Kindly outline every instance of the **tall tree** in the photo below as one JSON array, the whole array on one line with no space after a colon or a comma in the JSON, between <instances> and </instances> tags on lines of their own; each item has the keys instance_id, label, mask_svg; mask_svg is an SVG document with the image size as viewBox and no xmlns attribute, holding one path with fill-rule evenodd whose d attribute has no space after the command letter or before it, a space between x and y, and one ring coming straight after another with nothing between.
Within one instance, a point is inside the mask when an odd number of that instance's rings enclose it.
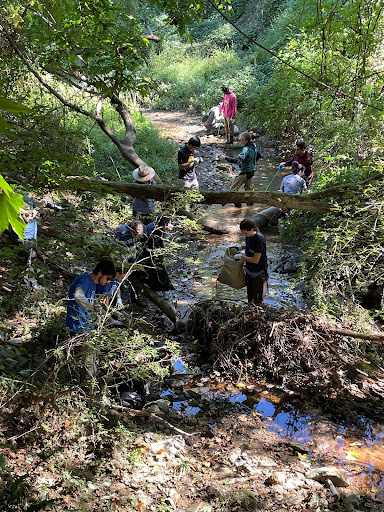
<instances>
[{"instance_id":1,"label":"tall tree","mask_svg":"<svg viewBox=\"0 0 384 512\"><path fill-rule=\"evenodd\" d=\"M83 0L64 0L59 2L54 0L20 1L13 4L0 0L1 12L0 35L5 67L3 73L12 73L15 64L26 75L31 74L47 92L61 102L63 106L94 121L116 146L125 160L136 166L145 163L134 150L136 135L134 123L130 111L124 101L124 94L138 92L143 95L149 91L149 80L143 77L141 70L145 63L149 41L160 41L138 15L135 1L111 0L94 0L90 2ZM198 18L204 7L204 2L177 0L172 1L152 0L151 3L165 10L168 15L168 22L179 27L184 32L187 22ZM105 102L111 104L118 114L124 128L124 135L121 139L105 121L102 114L102 107ZM230 4L230 0L218 4Z\"/></svg>"}]
</instances>

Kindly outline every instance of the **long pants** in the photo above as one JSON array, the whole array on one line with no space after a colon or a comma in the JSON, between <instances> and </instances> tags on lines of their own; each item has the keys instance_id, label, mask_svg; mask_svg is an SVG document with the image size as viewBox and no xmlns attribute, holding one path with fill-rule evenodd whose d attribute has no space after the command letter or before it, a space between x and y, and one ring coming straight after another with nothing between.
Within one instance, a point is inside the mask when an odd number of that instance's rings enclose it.
<instances>
[{"instance_id":1,"label":"long pants","mask_svg":"<svg viewBox=\"0 0 384 512\"><path fill-rule=\"evenodd\" d=\"M263 303L267 292L269 275L268 276L267 270L260 275L256 277L250 277L247 273L246 275L247 295L249 303L254 302L252 303L259 304Z\"/></svg>"},{"instance_id":2,"label":"long pants","mask_svg":"<svg viewBox=\"0 0 384 512\"><path fill-rule=\"evenodd\" d=\"M224 124L225 134L228 142L229 141L233 141L234 133L235 119L233 118L224 118Z\"/></svg>"},{"instance_id":3,"label":"long pants","mask_svg":"<svg viewBox=\"0 0 384 512\"><path fill-rule=\"evenodd\" d=\"M192 180L184 180L184 188L189 189L199 190L199 184L197 178L196 178Z\"/></svg>"},{"instance_id":4,"label":"long pants","mask_svg":"<svg viewBox=\"0 0 384 512\"><path fill-rule=\"evenodd\" d=\"M238 190L244 183L244 188L246 191L249 190L253 190L253 177L249 179L247 179L247 175L245 174L240 174L234 178L230 186L230 190L233 191Z\"/></svg>"}]
</instances>

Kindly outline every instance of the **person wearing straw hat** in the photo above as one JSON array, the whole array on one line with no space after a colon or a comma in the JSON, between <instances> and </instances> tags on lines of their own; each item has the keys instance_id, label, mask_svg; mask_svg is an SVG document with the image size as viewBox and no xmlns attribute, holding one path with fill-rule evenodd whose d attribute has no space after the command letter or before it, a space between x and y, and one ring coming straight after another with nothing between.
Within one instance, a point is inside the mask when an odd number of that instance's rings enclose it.
<instances>
[{"instance_id":1,"label":"person wearing straw hat","mask_svg":"<svg viewBox=\"0 0 384 512\"><path fill-rule=\"evenodd\" d=\"M137 197L134 197L132 203L133 217L140 217L143 221L145 225L153 221L152 215L155 210L155 203L154 199L145 199ZM133 183L149 185L156 185L156 181L155 181L158 176L153 168L143 164L134 170L132 174L134 179Z\"/></svg>"}]
</instances>

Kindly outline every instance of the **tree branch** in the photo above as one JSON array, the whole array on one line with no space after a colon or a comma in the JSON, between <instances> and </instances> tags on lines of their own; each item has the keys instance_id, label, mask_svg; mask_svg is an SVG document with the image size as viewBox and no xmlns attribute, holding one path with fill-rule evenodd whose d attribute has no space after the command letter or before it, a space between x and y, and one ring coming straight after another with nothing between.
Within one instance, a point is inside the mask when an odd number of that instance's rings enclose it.
<instances>
[{"instance_id":1,"label":"tree branch","mask_svg":"<svg viewBox=\"0 0 384 512\"><path fill-rule=\"evenodd\" d=\"M199 192L203 197L202 204L219 204L224 205L230 203L258 203L275 206L283 209L290 208L307 211L318 212L328 212L332 210L332 203L315 201L305 195L295 195L278 192L252 191L241 192L221 191L208 191L200 190ZM166 201L171 199L176 194L185 193L185 189L180 187L174 187L170 186L162 187L150 185L142 185L131 183L104 181L86 177L70 176L66 178L66 183L71 184L79 190L92 191L97 191L101 193L112 193L114 192L126 194L132 197L151 198L160 201Z\"/></svg>"},{"instance_id":2,"label":"tree branch","mask_svg":"<svg viewBox=\"0 0 384 512\"><path fill-rule=\"evenodd\" d=\"M111 128L106 124L102 118L97 116L91 112L84 109L68 100L57 91L35 70L11 36L2 22L0 20L0 25L11 47L27 68L50 94L57 98L64 106L74 111L94 120L102 130L118 148L123 158L136 167L146 163L138 156L133 147L136 139L136 132L133 120L129 110L123 102L115 95L111 98L111 102L120 116L125 126L125 136L123 140L119 140Z\"/></svg>"}]
</instances>

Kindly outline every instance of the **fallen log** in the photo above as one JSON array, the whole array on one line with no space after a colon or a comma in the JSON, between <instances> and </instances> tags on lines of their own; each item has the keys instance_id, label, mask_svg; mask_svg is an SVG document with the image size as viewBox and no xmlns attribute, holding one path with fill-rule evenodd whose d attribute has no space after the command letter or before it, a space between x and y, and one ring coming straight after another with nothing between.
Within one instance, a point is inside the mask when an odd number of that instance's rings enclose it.
<instances>
[{"instance_id":1,"label":"fallen log","mask_svg":"<svg viewBox=\"0 0 384 512\"><path fill-rule=\"evenodd\" d=\"M207 191L201 190L199 191L203 198L201 204L219 204L223 205L231 203L239 204L244 203L253 204L251 203L268 204L283 209L291 208L293 209L323 213L332 211L332 203L328 202L318 202L311 199L310 194L296 195L279 192L263 191ZM184 194L186 191L183 187L165 186L142 185L131 183L104 181L87 177L73 176L66 177L66 183L79 190L90 191L94 191L104 194L116 192L122 194L128 195L132 197L149 198L162 202L171 200L177 194Z\"/></svg>"},{"instance_id":2,"label":"fallen log","mask_svg":"<svg viewBox=\"0 0 384 512\"><path fill-rule=\"evenodd\" d=\"M142 294L154 303L170 320L174 323L177 328L181 330L185 329L185 324L177 317L176 313L172 307L155 292L150 289L147 285L140 281L136 276L130 275L128 279L134 288L141 290Z\"/></svg>"}]
</instances>

